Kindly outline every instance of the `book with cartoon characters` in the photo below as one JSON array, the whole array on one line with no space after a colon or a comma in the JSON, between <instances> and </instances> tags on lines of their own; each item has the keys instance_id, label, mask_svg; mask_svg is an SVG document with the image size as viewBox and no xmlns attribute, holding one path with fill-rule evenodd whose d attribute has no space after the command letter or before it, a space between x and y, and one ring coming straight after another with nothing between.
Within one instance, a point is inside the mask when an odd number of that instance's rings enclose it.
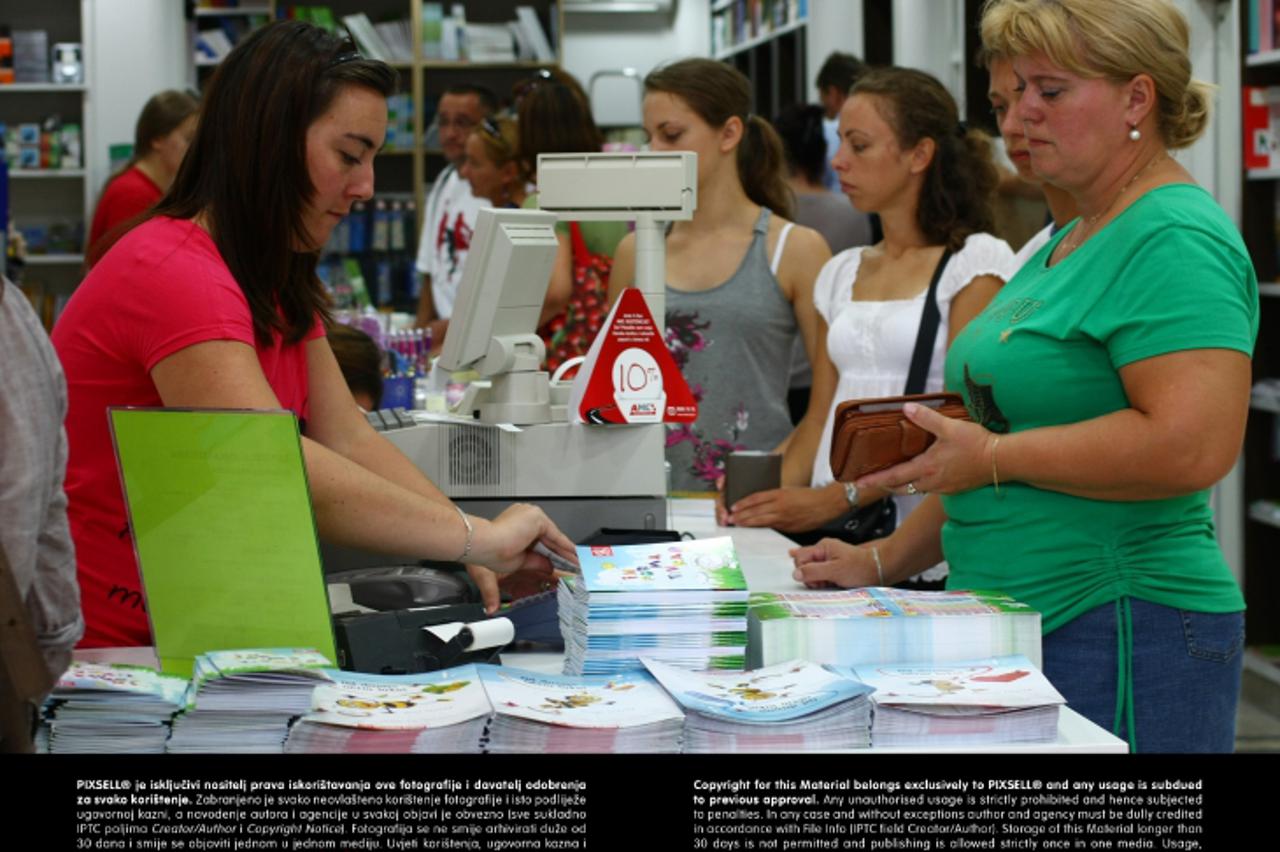
<instances>
[{"instance_id":1,"label":"book with cartoon characters","mask_svg":"<svg viewBox=\"0 0 1280 852\"><path fill-rule=\"evenodd\" d=\"M290 720L310 710L312 691L316 685L330 681L333 663L315 649L295 648L251 648L207 652L194 660L192 694L189 708L175 719L167 750L171 752L198 753L209 752L281 752Z\"/></svg>"},{"instance_id":2,"label":"book with cartoon characters","mask_svg":"<svg viewBox=\"0 0 1280 852\"><path fill-rule=\"evenodd\" d=\"M286 753L391 753L478 752L488 717L493 711L474 664L432 672L401 675L380 675L331 671L332 682L318 685L312 695L312 709L292 726L285 748Z\"/></svg>"},{"instance_id":3,"label":"book with cartoon characters","mask_svg":"<svg viewBox=\"0 0 1280 852\"><path fill-rule=\"evenodd\" d=\"M641 600L652 604L666 599L674 603L688 603L698 600L722 601L746 598L746 582L731 538L727 537L632 545L578 546L577 551L586 590L591 593L629 594L638 592L647 595ZM652 596L668 592L695 593L730 593L715 595L680 594L668 598Z\"/></svg>"},{"instance_id":4,"label":"book with cartoon characters","mask_svg":"<svg viewBox=\"0 0 1280 852\"><path fill-rule=\"evenodd\" d=\"M644 669L607 676L565 676L544 674L501 666L479 665L480 678L494 710L487 739L489 752L528 753L551 752L679 752L683 711Z\"/></svg>"},{"instance_id":5,"label":"book with cartoon characters","mask_svg":"<svg viewBox=\"0 0 1280 852\"><path fill-rule=\"evenodd\" d=\"M1039 612L1001 593L978 591L913 591L888 588L868 588L852 590L753 594L749 600L747 662L750 669L794 659L841 665L950 662L1021 653L1038 666L1041 656Z\"/></svg>"},{"instance_id":6,"label":"book with cartoon characters","mask_svg":"<svg viewBox=\"0 0 1280 852\"><path fill-rule=\"evenodd\" d=\"M740 670L744 662L747 598L746 581L730 537L636 545L586 546L577 548L583 575L580 581L561 582L559 596L561 629L566 649L566 674L607 674L642 668L638 653L643 650L670 663L688 668Z\"/></svg>"},{"instance_id":7,"label":"book with cartoon characters","mask_svg":"<svg viewBox=\"0 0 1280 852\"><path fill-rule=\"evenodd\" d=\"M1057 736L1059 708L1066 700L1024 655L1013 655L994 658L946 663L860 665L852 668L859 680L875 687L873 741L877 746L966 745L1011 742L1049 742Z\"/></svg>"},{"instance_id":8,"label":"book with cartoon characters","mask_svg":"<svg viewBox=\"0 0 1280 852\"><path fill-rule=\"evenodd\" d=\"M874 689L853 677L851 672L841 671L798 660L751 671L731 673L686 671L646 657L642 663L686 711L684 750L689 753L784 751L865 748L870 744L870 704L868 697Z\"/></svg>"},{"instance_id":9,"label":"book with cartoon characters","mask_svg":"<svg viewBox=\"0 0 1280 852\"><path fill-rule=\"evenodd\" d=\"M190 683L185 678L161 673L146 667L73 661L52 690L45 710L48 721L48 750L52 753L162 753L169 734L169 723L175 713L185 706Z\"/></svg>"}]
</instances>

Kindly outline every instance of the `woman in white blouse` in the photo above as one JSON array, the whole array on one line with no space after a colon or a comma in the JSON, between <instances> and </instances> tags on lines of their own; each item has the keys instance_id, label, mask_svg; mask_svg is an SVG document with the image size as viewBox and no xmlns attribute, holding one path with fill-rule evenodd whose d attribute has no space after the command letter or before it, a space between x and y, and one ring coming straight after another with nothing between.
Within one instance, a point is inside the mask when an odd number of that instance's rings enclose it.
<instances>
[{"instance_id":1,"label":"woman in white blouse","mask_svg":"<svg viewBox=\"0 0 1280 852\"><path fill-rule=\"evenodd\" d=\"M740 526L769 526L791 534L840 534L854 511L886 497L895 501L898 522L920 502L922 495L859 491L851 485L835 482L828 462L834 410L841 400L903 395L931 281L948 251L934 294L940 317L924 385L924 393L941 391L945 352L953 336L989 302L1008 275L1013 256L1006 243L987 234L993 224L990 201L997 179L985 137L962 129L954 100L934 77L914 69L875 69L859 79L840 113L840 147L832 161L844 192L859 210L880 214L884 237L877 245L846 250L825 263L815 285L815 304L827 327L827 353L840 375L813 465L811 486L774 489L747 496L728 508L723 520ZM930 582L945 576L945 566L937 566L919 577Z\"/></svg>"}]
</instances>

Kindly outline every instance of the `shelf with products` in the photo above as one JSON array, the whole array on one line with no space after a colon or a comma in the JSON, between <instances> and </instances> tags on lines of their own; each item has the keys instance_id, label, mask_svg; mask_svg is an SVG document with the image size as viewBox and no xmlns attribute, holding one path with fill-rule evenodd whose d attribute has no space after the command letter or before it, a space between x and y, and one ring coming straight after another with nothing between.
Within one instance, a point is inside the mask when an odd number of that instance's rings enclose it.
<instances>
[{"instance_id":1,"label":"shelf with products","mask_svg":"<svg viewBox=\"0 0 1280 852\"><path fill-rule=\"evenodd\" d=\"M81 277L84 228L94 201L83 158L88 149L90 81L84 75L83 46L87 41L87 0L52 0L38 4L6 4L0 22L14 36L22 32L28 59L25 69L14 69L15 82L0 83L0 156L6 161L8 176L8 220L10 228L21 236L22 262L7 269L49 327Z\"/></svg>"},{"instance_id":2,"label":"shelf with products","mask_svg":"<svg viewBox=\"0 0 1280 852\"><path fill-rule=\"evenodd\" d=\"M1249 504L1249 518L1255 521L1273 527L1280 528L1280 502L1273 500L1256 500Z\"/></svg>"},{"instance_id":3,"label":"shelf with products","mask_svg":"<svg viewBox=\"0 0 1280 852\"><path fill-rule=\"evenodd\" d=\"M746 75L753 85L753 109L761 115L771 118L788 106L806 101L806 32L809 22L807 0L734 0L727 3L716 3L711 6L711 54L714 58L728 62Z\"/></svg>"},{"instance_id":4,"label":"shelf with products","mask_svg":"<svg viewBox=\"0 0 1280 852\"><path fill-rule=\"evenodd\" d=\"M9 171L9 179L76 179L85 178L86 172L82 167L73 169L13 169Z\"/></svg>"},{"instance_id":5,"label":"shelf with products","mask_svg":"<svg viewBox=\"0 0 1280 852\"><path fill-rule=\"evenodd\" d=\"M1277 184L1280 179L1280 147L1273 142L1280 127L1272 126L1273 115L1280 117L1280 68L1280 31L1269 17L1270 28L1251 16L1265 5L1276 11L1280 3L1239 3L1240 44L1256 51L1241 58L1240 70L1242 115L1243 171L1241 185L1241 229L1260 283L1260 321L1253 361L1254 382L1244 446L1244 499L1253 519L1255 507L1276 497L1275 483L1280 482L1280 382L1267 377L1280 376L1280 301L1273 297L1280 294L1280 250ZM1273 570L1275 548L1280 544L1278 525L1246 521L1244 525L1244 591L1250 615L1246 628L1249 645L1280 642L1280 581Z\"/></svg>"},{"instance_id":6,"label":"shelf with products","mask_svg":"<svg viewBox=\"0 0 1280 852\"><path fill-rule=\"evenodd\" d=\"M378 192L372 200L355 204L350 213L334 229L322 252L317 272L331 294L336 309L359 309L370 307L413 312L416 308L418 279L415 268L418 229L417 202L410 192Z\"/></svg>"},{"instance_id":7,"label":"shelf with products","mask_svg":"<svg viewBox=\"0 0 1280 852\"><path fill-rule=\"evenodd\" d=\"M25 93L46 94L69 93L83 93L88 91L88 86L83 84L36 83L9 83L0 85L0 94L21 94Z\"/></svg>"},{"instance_id":8,"label":"shelf with products","mask_svg":"<svg viewBox=\"0 0 1280 852\"><path fill-rule=\"evenodd\" d=\"M210 73L246 34L275 18L277 4L273 2L260 2L237 4L215 4L202 2L195 6L189 18L188 38L191 61L190 84L197 89L202 89Z\"/></svg>"}]
</instances>

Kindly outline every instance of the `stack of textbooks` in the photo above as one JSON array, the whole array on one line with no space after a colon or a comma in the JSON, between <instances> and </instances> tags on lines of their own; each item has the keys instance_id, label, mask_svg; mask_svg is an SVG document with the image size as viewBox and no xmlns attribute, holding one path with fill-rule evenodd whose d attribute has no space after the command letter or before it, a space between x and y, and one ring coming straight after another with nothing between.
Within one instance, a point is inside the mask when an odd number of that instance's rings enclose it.
<instances>
[{"instance_id":1,"label":"stack of textbooks","mask_svg":"<svg viewBox=\"0 0 1280 852\"><path fill-rule=\"evenodd\" d=\"M642 655L688 669L742 670L744 662L747 594L745 580L730 537L639 545L585 546L577 549L583 577L561 582L559 594L561 632L565 643L565 674L609 674L642 668L639 659Z\"/></svg>"},{"instance_id":2,"label":"stack of textbooks","mask_svg":"<svg viewBox=\"0 0 1280 852\"><path fill-rule=\"evenodd\" d=\"M890 662L921 663L959 661L1022 654L1038 665L1041 657L1039 612L1000 593L972 591L921 592L882 587L829 592L753 593L748 612L748 667L757 668L795 659L846 666Z\"/></svg>"},{"instance_id":3,"label":"stack of textbooks","mask_svg":"<svg viewBox=\"0 0 1280 852\"><path fill-rule=\"evenodd\" d=\"M693 673L652 660L644 659L645 666L686 712L683 750L688 753L770 752L864 748L870 745L871 706L868 696L874 690L853 677L851 672L798 661L742 673Z\"/></svg>"},{"instance_id":4,"label":"stack of textbooks","mask_svg":"<svg viewBox=\"0 0 1280 852\"><path fill-rule=\"evenodd\" d=\"M476 666L495 713L489 723L487 751L494 753L679 753L684 717L679 707L644 669L611 676L569 676L547 675L505 667L484 665Z\"/></svg>"},{"instance_id":5,"label":"stack of textbooks","mask_svg":"<svg viewBox=\"0 0 1280 852\"><path fill-rule=\"evenodd\" d=\"M1016 655L983 660L945 664L890 664L853 667L858 679L875 688L872 739L874 746L981 746L1009 743L1051 743L1057 736L1059 708L1066 701L1025 656Z\"/></svg>"},{"instance_id":6,"label":"stack of textbooks","mask_svg":"<svg viewBox=\"0 0 1280 852\"><path fill-rule=\"evenodd\" d=\"M290 721L311 710L312 692L317 684L329 681L333 663L315 650L277 648L216 651L197 656L193 671L191 700L187 709L175 719L167 751L180 753L225 752L281 753Z\"/></svg>"},{"instance_id":7,"label":"stack of textbooks","mask_svg":"<svg viewBox=\"0 0 1280 852\"><path fill-rule=\"evenodd\" d=\"M53 753L164 753L171 718L186 705L189 682L183 678L159 673L143 667L74 662L52 690L47 711L49 717L48 750Z\"/></svg>"},{"instance_id":8,"label":"stack of textbooks","mask_svg":"<svg viewBox=\"0 0 1280 852\"><path fill-rule=\"evenodd\" d=\"M284 749L286 753L478 753L492 709L474 664L427 673L388 676L332 671L333 682L316 686L312 696L311 711L293 725Z\"/></svg>"}]
</instances>

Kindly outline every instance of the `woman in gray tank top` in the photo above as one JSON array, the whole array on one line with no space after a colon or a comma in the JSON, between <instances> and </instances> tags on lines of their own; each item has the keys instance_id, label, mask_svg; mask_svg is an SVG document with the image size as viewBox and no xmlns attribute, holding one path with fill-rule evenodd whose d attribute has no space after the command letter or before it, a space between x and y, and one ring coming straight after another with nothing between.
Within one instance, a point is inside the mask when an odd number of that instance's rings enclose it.
<instances>
[{"instance_id":1,"label":"woman in gray tank top","mask_svg":"<svg viewBox=\"0 0 1280 852\"><path fill-rule=\"evenodd\" d=\"M817 273L830 254L818 232L786 222L790 200L784 181L782 145L769 123L750 113L750 87L746 77L726 64L691 58L653 71L645 80L644 123L653 150L685 150L697 153L698 207L691 221L676 223L667 236L666 341L700 405L696 423L671 428L666 439L672 492L714 492L728 453L736 449L775 450L797 441L816 446L834 386L833 369L814 376L814 405L793 432L786 404L793 341L799 332L812 363L829 364L825 354L825 325L813 306L813 286ZM629 235L619 246L610 283L611 300L634 281L635 239ZM784 483L807 484L808 472L803 465L783 466Z\"/></svg>"}]
</instances>

